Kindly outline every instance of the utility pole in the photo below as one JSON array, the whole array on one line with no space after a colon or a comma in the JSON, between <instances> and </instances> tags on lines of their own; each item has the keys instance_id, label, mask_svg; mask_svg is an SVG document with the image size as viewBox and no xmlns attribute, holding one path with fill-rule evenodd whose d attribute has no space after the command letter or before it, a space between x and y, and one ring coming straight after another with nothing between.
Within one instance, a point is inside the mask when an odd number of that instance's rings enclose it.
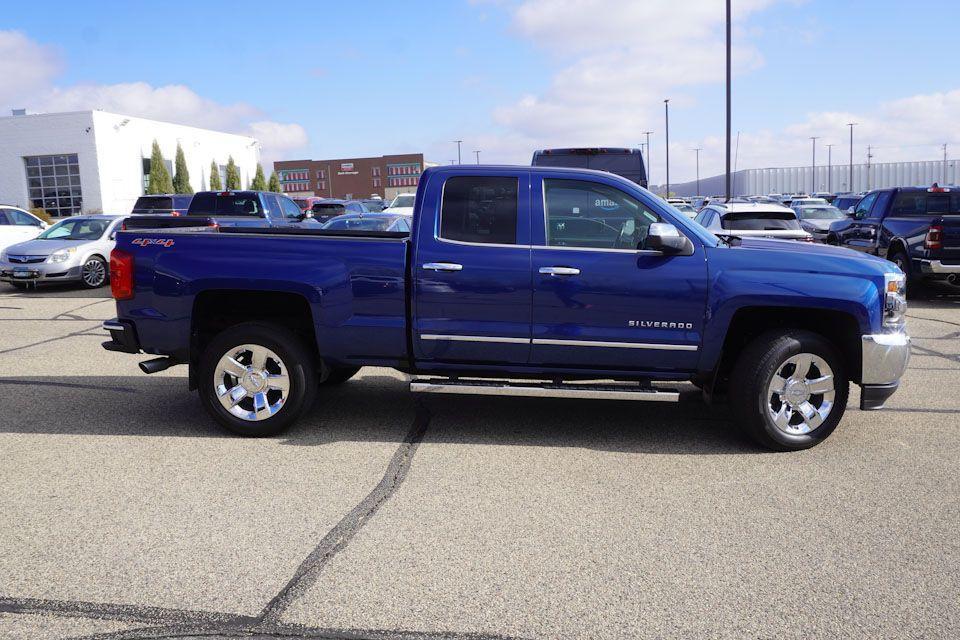
<instances>
[{"instance_id":1,"label":"utility pole","mask_svg":"<svg viewBox=\"0 0 960 640\"><path fill-rule=\"evenodd\" d=\"M669 167L669 99L664 99L665 111L665 132L666 168L666 197L669 198L670 190Z\"/></svg>"},{"instance_id":2,"label":"utility pole","mask_svg":"<svg viewBox=\"0 0 960 640\"><path fill-rule=\"evenodd\" d=\"M820 137L811 136L812 145L811 186L811 195L817 191L816 186L816 141Z\"/></svg>"},{"instance_id":3,"label":"utility pole","mask_svg":"<svg viewBox=\"0 0 960 640\"><path fill-rule=\"evenodd\" d=\"M457 164L461 164L461 145L463 141L464 140L456 140L452 142L455 142L457 145L457 149L458 153L457 160Z\"/></svg>"},{"instance_id":4,"label":"utility pole","mask_svg":"<svg viewBox=\"0 0 960 640\"><path fill-rule=\"evenodd\" d=\"M943 149L943 177L941 181L941 186L947 183L947 147L948 147L947 143L943 143L942 147Z\"/></svg>"},{"instance_id":5,"label":"utility pole","mask_svg":"<svg viewBox=\"0 0 960 640\"><path fill-rule=\"evenodd\" d=\"M853 178L853 127L859 123L852 122L847 124L850 128L850 139L849 174L849 182L848 189L850 193L855 193Z\"/></svg>"},{"instance_id":6,"label":"utility pole","mask_svg":"<svg viewBox=\"0 0 960 640\"><path fill-rule=\"evenodd\" d=\"M832 194L832 146L835 145L831 143L826 145L828 149L828 180L827 191Z\"/></svg>"},{"instance_id":7,"label":"utility pole","mask_svg":"<svg viewBox=\"0 0 960 640\"><path fill-rule=\"evenodd\" d=\"M646 156L645 160L646 168L645 166L647 181L648 185L652 184L650 174L650 136L653 131L646 131L642 132L646 137Z\"/></svg>"},{"instance_id":8,"label":"utility pole","mask_svg":"<svg viewBox=\"0 0 960 640\"><path fill-rule=\"evenodd\" d=\"M866 181L866 190L869 191L871 187L870 183L871 161L873 156L872 151L872 146L868 144L867 151L867 159L866 174L867 172Z\"/></svg>"},{"instance_id":9,"label":"utility pole","mask_svg":"<svg viewBox=\"0 0 960 640\"><path fill-rule=\"evenodd\" d=\"M700 189L699 166L699 152L703 150L702 148L694 148L696 155L696 184L697 196L700 196Z\"/></svg>"},{"instance_id":10,"label":"utility pole","mask_svg":"<svg viewBox=\"0 0 960 640\"><path fill-rule=\"evenodd\" d=\"M479 150L474 150L474 154L476 155L476 164L478 165L480 164L480 160L479 158L481 151Z\"/></svg>"},{"instance_id":11,"label":"utility pole","mask_svg":"<svg viewBox=\"0 0 960 640\"><path fill-rule=\"evenodd\" d=\"M731 195L731 0L726 0L726 156L725 199L729 202Z\"/></svg>"}]
</instances>

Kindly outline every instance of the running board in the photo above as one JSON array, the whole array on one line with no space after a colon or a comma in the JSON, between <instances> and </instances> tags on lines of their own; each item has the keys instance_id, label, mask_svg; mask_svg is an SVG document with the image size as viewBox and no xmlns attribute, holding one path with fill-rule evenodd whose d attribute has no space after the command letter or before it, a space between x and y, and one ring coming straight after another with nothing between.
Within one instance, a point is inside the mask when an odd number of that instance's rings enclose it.
<instances>
[{"instance_id":1,"label":"running board","mask_svg":"<svg viewBox=\"0 0 960 640\"><path fill-rule=\"evenodd\" d=\"M532 397L646 401L677 402L679 398L679 392L675 389L661 389L648 386L621 384L547 383L510 382L501 381L431 378L411 380L410 391L414 393L426 393Z\"/></svg>"}]
</instances>

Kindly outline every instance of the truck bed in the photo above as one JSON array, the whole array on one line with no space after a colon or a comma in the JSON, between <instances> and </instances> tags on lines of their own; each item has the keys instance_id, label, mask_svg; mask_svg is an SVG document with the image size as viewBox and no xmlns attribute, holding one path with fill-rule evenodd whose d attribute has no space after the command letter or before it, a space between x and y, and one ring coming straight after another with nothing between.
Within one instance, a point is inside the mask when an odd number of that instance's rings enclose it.
<instances>
[{"instance_id":1,"label":"truck bed","mask_svg":"<svg viewBox=\"0 0 960 640\"><path fill-rule=\"evenodd\" d=\"M121 316L136 318L140 341L158 354L184 356L183 347L189 345L193 329L190 322L196 305L215 300L217 304L229 304L230 290L264 291L264 308L254 312L269 314L272 306L267 295L291 295L309 305L316 324L316 339L330 360L348 365L356 360L394 366L407 355L405 277L408 247L407 234L397 233L285 228L224 228L129 230L118 233L117 248L134 255L135 297L117 302Z\"/></svg>"}]
</instances>

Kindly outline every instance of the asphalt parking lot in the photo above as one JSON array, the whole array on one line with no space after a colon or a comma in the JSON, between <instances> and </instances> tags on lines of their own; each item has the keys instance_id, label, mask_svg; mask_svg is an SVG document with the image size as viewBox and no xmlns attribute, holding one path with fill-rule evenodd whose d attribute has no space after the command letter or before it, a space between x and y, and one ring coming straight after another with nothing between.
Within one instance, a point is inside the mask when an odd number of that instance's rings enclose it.
<instances>
[{"instance_id":1,"label":"asphalt parking lot","mask_svg":"<svg viewBox=\"0 0 960 640\"><path fill-rule=\"evenodd\" d=\"M960 296L937 294L911 302L909 326L915 345L909 372L884 412L861 413L854 386L846 419L825 445L797 454L762 453L733 433L723 408L708 408L688 385L679 405L439 396L418 401L406 392L404 378L391 370L373 369L320 398L310 418L280 439L246 440L226 435L203 413L181 367L148 378L136 368L138 358L102 351L100 322L114 315L108 290L59 289L22 293L0 283L0 514L0 638L311 637L390 638L681 638L702 637L853 638L960 637L960 399Z\"/></svg>"}]
</instances>

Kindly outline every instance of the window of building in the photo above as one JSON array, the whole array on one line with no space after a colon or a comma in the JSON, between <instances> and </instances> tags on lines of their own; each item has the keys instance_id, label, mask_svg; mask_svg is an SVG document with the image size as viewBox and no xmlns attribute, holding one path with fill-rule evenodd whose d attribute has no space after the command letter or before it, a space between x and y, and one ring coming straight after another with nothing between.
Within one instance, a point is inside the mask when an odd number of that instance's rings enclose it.
<instances>
[{"instance_id":1,"label":"window of building","mask_svg":"<svg viewBox=\"0 0 960 640\"><path fill-rule=\"evenodd\" d=\"M42 208L53 216L67 216L80 214L82 206L82 195L77 154L63 154L61 155L33 156L24 157L25 168L29 199L32 207Z\"/></svg>"},{"instance_id":2,"label":"window of building","mask_svg":"<svg viewBox=\"0 0 960 640\"><path fill-rule=\"evenodd\" d=\"M327 188L325 180L320 180L322 181L318 182L318 187L320 190L324 190Z\"/></svg>"},{"instance_id":3,"label":"window of building","mask_svg":"<svg viewBox=\"0 0 960 640\"><path fill-rule=\"evenodd\" d=\"M620 190L603 184L584 181L556 179L546 179L544 184L547 244L551 246L635 250L644 243L650 224L659 221L660 217L636 199Z\"/></svg>"},{"instance_id":4,"label":"window of building","mask_svg":"<svg viewBox=\"0 0 960 640\"><path fill-rule=\"evenodd\" d=\"M379 177L381 174L381 167L379 166L374 166L372 169L372 175L375 177Z\"/></svg>"},{"instance_id":5,"label":"window of building","mask_svg":"<svg viewBox=\"0 0 960 640\"><path fill-rule=\"evenodd\" d=\"M323 170L318 170L317 173L317 179L321 180L325 179L325 171Z\"/></svg>"},{"instance_id":6,"label":"window of building","mask_svg":"<svg viewBox=\"0 0 960 640\"><path fill-rule=\"evenodd\" d=\"M463 176L449 178L444 185L441 213L441 237L446 239L474 243L516 244L518 205L518 179L510 177L493 177Z\"/></svg>"},{"instance_id":7,"label":"window of building","mask_svg":"<svg viewBox=\"0 0 960 640\"><path fill-rule=\"evenodd\" d=\"M142 158L142 180L143 192L146 193L149 183L149 178L151 171L151 158ZM164 163L167 169L168 173L172 178L174 174L173 164L172 160L165 159Z\"/></svg>"},{"instance_id":8,"label":"window of building","mask_svg":"<svg viewBox=\"0 0 960 640\"><path fill-rule=\"evenodd\" d=\"M376 177L374 178L373 179L373 187L380 187L381 185L381 183L380 178Z\"/></svg>"}]
</instances>

